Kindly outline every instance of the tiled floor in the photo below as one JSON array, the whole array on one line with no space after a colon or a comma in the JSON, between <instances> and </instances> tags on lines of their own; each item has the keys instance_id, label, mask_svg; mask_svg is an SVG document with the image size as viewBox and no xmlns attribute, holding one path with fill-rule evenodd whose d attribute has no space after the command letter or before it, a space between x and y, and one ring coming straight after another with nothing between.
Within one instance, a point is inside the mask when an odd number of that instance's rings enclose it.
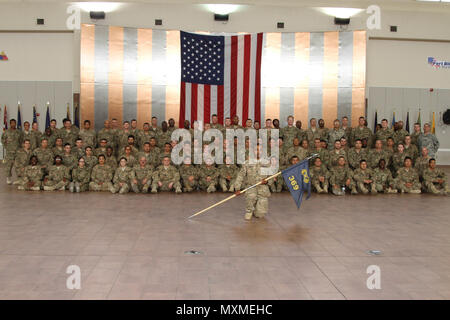
<instances>
[{"instance_id":1,"label":"tiled floor","mask_svg":"<svg viewBox=\"0 0 450 320\"><path fill-rule=\"evenodd\" d=\"M450 299L450 197L422 195L335 196L314 194L298 211L288 193L273 195L270 201L270 214L265 220L243 221L244 198L235 199L191 221L186 219L190 214L226 197L221 193L209 195L202 193L176 195L169 193L154 195L113 195L109 193L20 192L5 184L2 171L0 180L0 299L373 299ZM81 290L68 290L66 269L70 264L81 267ZM381 289L369 290L366 285L368 265L378 265L381 271ZM366 252L372 249L382 251L380 256L371 256ZM197 250L204 254L194 256L184 254L189 250Z\"/></svg>"}]
</instances>

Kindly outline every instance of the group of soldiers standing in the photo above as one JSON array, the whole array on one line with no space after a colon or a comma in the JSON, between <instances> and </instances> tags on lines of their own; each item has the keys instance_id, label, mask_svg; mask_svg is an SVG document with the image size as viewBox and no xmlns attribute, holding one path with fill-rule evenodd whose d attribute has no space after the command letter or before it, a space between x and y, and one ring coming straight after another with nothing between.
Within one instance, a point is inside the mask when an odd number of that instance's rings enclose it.
<instances>
[{"instance_id":1,"label":"group of soldiers standing","mask_svg":"<svg viewBox=\"0 0 450 320\"><path fill-rule=\"evenodd\" d=\"M171 160L172 149L179 143L171 140L172 132L176 129L174 120L164 121L158 127L158 119L154 116L150 123L144 123L142 129L138 129L136 120L124 121L121 127L116 119L106 120L102 129L97 132L92 128L89 120L85 120L81 129L73 125L69 119L64 119L62 128L57 128L56 119L41 134L36 123L25 122L22 130L17 129L15 120L10 120L10 127L2 134L2 143L6 151L5 160L5 170L8 184L16 184L20 190L69 190L73 192L92 191L109 191L113 193L174 191L178 193L193 191L197 189L214 192L219 189L225 192L236 192L249 181L256 181L265 176L257 175L244 164L236 164L236 159L224 158L224 164L217 165L210 159L201 164L193 164L192 157L186 157L181 165L174 165ZM409 134L403 127L402 121L397 122L393 128L389 128L387 119L382 119L380 128L374 133L367 127L365 118L361 117L357 126L353 128L349 126L347 117L335 120L331 129L327 128L323 119L311 119L307 130L302 129L302 123L289 116L286 127L280 128L278 119L266 119L264 129L280 129L278 142L268 137L268 149L279 147L279 166L281 170L312 155L318 155L309 163L313 189L319 193L331 193L342 196L347 190L352 193L393 193L397 192L418 193L422 191L449 194L445 173L436 166L435 157L440 144L435 135L431 133L429 124L425 124L422 133L420 124L415 124L413 133ZM211 128L220 130L225 133L225 129L261 129L261 123L248 119L242 127L238 117L226 118L224 125L219 123L217 116L213 115L210 123L204 124L203 133ZM282 178L278 177L262 185L265 193L278 192L287 189ZM236 147L236 142L224 139L224 148ZM188 120L182 125L193 134ZM12 181L13 168L17 177L16 181ZM250 153L246 150L246 158Z\"/></svg>"}]
</instances>

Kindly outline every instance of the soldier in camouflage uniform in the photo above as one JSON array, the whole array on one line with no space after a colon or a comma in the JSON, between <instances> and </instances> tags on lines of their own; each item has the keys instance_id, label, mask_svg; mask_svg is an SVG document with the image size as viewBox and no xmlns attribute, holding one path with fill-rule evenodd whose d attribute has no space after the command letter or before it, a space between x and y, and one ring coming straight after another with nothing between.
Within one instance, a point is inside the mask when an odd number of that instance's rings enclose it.
<instances>
[{"instance_id":1,"label":"soldier in camouflage uniform","mask_svg":"<svg viewBox=\"0 0 450 320\"><path fill-rule=\"evenodd\" d=\"M398 170L396 179L397 183L397 189L402 193L421 193L421 185L419 179L419 175L416 169L412 168L412 158L406 157L404 161L404 166Z\"/></svg>"},{"instance_id":2,"label":"soldier in camouflage uniform","mask_svg":"<svg viewBox=\"0 0 450 320\"><path fill-rule=\"evenodd\" d=\"M159 152L157 152L154 148L153 152L151 149L150 142L145 142L143 146L143 151L138 154L138 158L143 157L147 158L146 159L146 163L152 166L153 167L158 166L159 162L160 164Z\"/></svg>"},{"instance_id":3,"label":"soldier in camouflage uniform","mask_svg":"<svg viewBox=\"0 0 450 320\"><path fill-rule=\"evenodd\" d=\"M170 158L166 156L163 158L162 163L156 170L153 175L152 188L151 193L157 193L159 189L159 191L169 191L174 190L177 194L182 192L181 188L180 179L180 175L178 171L174 166L170 164Z\"/></svg>"},{"instance_id":4,"label":"soldier in camouflage uniform","mask_svg":"<svg viewBox=\"0 0 450 320\"><path fill-rule=\"evenodd\" d=\"M199 186L201 190L205 190L209 193L215 192L216 191L216 187L218 183L219 173L219 171L210 158L207 158L204 164L199 167Z\"/></svg>"},{"instance_id":5,"label":"soldier in camouflage uniform","mask_svg":"<svg viewBox=\"0 0 450 320\"><path fill-rule=\"evenodd\" d=\"M341 147L340 140L336 140L334 143L334 149L330 151L329 152L329 169L330 169L338 165L338 162L340 157L344 157L346 163L347 161L347 155L345 151L341 149Z\"/></svg>"},{"instance_id":6,"label":"soldier in camouflage uniform","mask_svg":"<svg viewBox=\"0 0 450 320\"><path fill-rule=\"evenodd\" d=\"M382 141L380 140L376 140L375 144L375 148L370 150L368 154L369 167L373 169L377 167L380 159L384 159L386 162L386 166L389 167L391 162L391 159L389 154L383 147Z\"/></svg>"},{"instance_id":7,"label":"soldier in camouflage uniform","mask_svg":"<svg viewBox=\"0 0 450 320\"><path fill-rule=\"evenodd\" d=\"M85 153L85 152L83 140L81 138L77 138L75 143L75 147L72 148L71 153L78 159L86 154Z\"/></svg>"},{"instance_id":8,"label":"soldier in camouflage uniform","mask_svg":"<svg viewBox=\"0 0 450 320\"><path fill-rule=\"evenodd\" d=\"M14 165L15 171L18 179L12 184L20 184L25 170L25 168L29 163L30 158L32 154L31 148L31 144L29 139L25 139L23 143L23 148L17 151L15 158Z\"/></svg>"},{"instance_id":9,"label":"soldier in camouflage uniform","mask_svg":"<svg viewBox=\"0 0 450 320\"><path fill-rule=\"evenodd\" d=\"M336 140L340 140L343 137L345 137L345 130L340 127L340 122L337 118L333 123L334 126L332 130L329 131L327 139L328 139L328 144L329 150L332 150L334 143Z\"/></svg>"},{"instance_id":10,"label":"soldier in camouflage uniform","mask_svg":"<svg viewBox=\"0 0 450 320\"><path fill-rule=\"evenodd\" d=\"M169 157L171 160L172 147L170 143L168 142L166 143L165 143L163 151L159 153L159 162L160 164L164 157Z\"/></svg>"},{"instance_id":11,"label":"soldier in camouflage uniform","mask_svg":"<svg viewBox=\"0 0 450 320\"><path fill-rule=\"evenodd\" d=\"M85 156L83 157L85 161L86 166L90 169L88 170L92 170L94 166L98 164L98 160L96 156L93 155L92 147L88 146L85 149Z\"/></svg>"},{"instance_id":12,"label":"soldier in camouflage uniform","mask_svg":"<svg viewBox=\"0 0 450 320\"><path fill-rule=\"evenodd\" d=\"M268 160L260 159L262 152L262 146L258 145L256 148L257 156L257 162L254 164L250 164L248 160L243 164L237 176L235 184L236 195L239 195L241 187L246 188L259 182L263 182L261 184L249 190L245 193L246 207L245 220L250 220L253 215L258 218L262 218L268 211L268 199L271 195L269 187L273 182L273 178L268 181L263 180L269 176L261 174L261 169L264 167L270 167L270 163Z\"/></svg>"},{"instance_id":13,"label":"soldier in camouflage uniform","mask_svg":"<svg viewBox=\"0 0 450 320\"><path fill-rule=\"evenodd\" d=\"M101 154L98 158L99 163L93 169L91 175L91 181L89 184L89 191L109 191L112 186L113 171L110 166L105 164L105 156Z\"/></svg>"},{"instance_id":14,"label":"soldier in camouflage uniform","mask_svg":"<svg viewBox=\"0 0 450 320\"><path fill-rule=\"evenodd\" d=\"M148 164L147 160L145 156L140 156L139 160L139 164L138 164L133 167L134 173L135 178L131 181L131 189L136 193L148 193L151 186L153 171L154 169L152 165Z\"/></svg>"},{"instance_id":15,"label":"soldier in camouflage uniform","mask_svg":"<svg viewBox=\"0 0 450 320\"><path fill-rule=\"evenodd\" d=\"M289 149L292 145L293 147L293 142L294 138L296 138L300 141L299 133L300 133L298 129L294 124L294 117L290 115L290 116L287 117L287 126L281 129L280 134L283 137L284 143Z\"/></svg>"},{"instance_id":16,"label":"soldier in camouflage uniform","mask_svg":"<svg viewBox=\"0 0 450 320\"><path fill-rule=\"evenodd\" d=\"M67 119L64 119L63 123L64 127L59 130L58 131L58 136L62 138L63 139L63 143L64 145L68 143L72 146L74 146L79 132L78 128L75 127L77 126L72 126L71 120Z\"/></svg>"},{"instance_id":17,"label":"soldier in camouflage uniform","mask_svg":"<svg viewBox=\"0 0 450 320\"><path fill-rule=\"evenodd\" d=\"M7 184L12 184L12 169L17 150L20 148L21 142L21 133L16 127L16 120L12 119L10 121L10 128L4 131L2 135L1 140L3 147L5 148L6 154L4 157L5 163L5 169L6 177Z\"/></svg>"},{"instance_id":18,"label":"soldier in camouflage uniform","mask_svg":"<svg viewBox=\"0 0 450 320\"><path fill-rule=\"evenodd\" d=\"M187 156L186 156L183 161L183 165L181 165L179 170L182 181L183 188L183 192L190 192L195 191L198 185L198 177L199 175L198 170L196 166L192 165L191 161L191 157Z\"/></svg>"},{"instance_id":19,"label":"soldier in camouflage uniform","mask_svg":"<svg viewBox=\"0 0 450 320\"><path fill-rule=\"evenodd\" d=\"M21 131L21 135L20 142L22 146L25 139L28 139L30 142L30 147L35 147L33 148L29 148L32 150L36 147L32 132L30 129L30 123L27 121L25 121L23 125L23 130Z\"/></svg>"},{"instance_id":20,"label":"soldier in camouflage uniform","mask_svg":"<svg viewBox=\"0 0 450 320\"><path fill-rule=\"evenodd\" d=\"M123 156L119 161L119 167L116 169L113 180L113 184L110 189L111 193L115 193L119 192L119 194L124 194L129 192L131 183L135 178L135 174L132 168L127 165L127 159Z\"/></svg>"},{"instance_id":21,"label":"soldier in camouflage uniform","mask_svg":"<svg viewBox=\"0 0 450 320\"><path fill-rule=\"evenodd\" d=\"M64 153L61 158L64 165L64 166L68 167L70 171L77 166L78 160L71 152L71 145L68 143L66 143L64 147Z\"/></svg>"},{"instance_id":22,"label":"soldier in camouflage uniform","mask_svg":"<svg viewBox=\"0 0 450 320\"><path fill-rule=\"evenodd\" d=\"M37 122L33 122L32 124L31 137L31 149L32 151L39 147L41 142L41 139L43 135L39 130L38 128L38 124Z\"/></svg>"},{"instance_id":23,"label":"soldier in camouflage uniform","mask_svg":"<svg viewBox=\"0 0 450 320\"><path fill-rule=\"evenodd\" d=\"M124 149L125 152L122 154L121 158L125 158L127 161L127 165L131 168L133 168L137 163L137 161L135 157L133 156L131 146L126 146Z\"/></svg>"},{"instance_id":24,"label":"soldier in camouflage uniform","mask_svg":"<svg viewBox=\"0 0 450 320\"><path fill-rule=\"evenodd\" d=\"M38 160L38 164L40 165L43 170L44 173L48 173L48 168L53 164L54 156L53 152L50 149L48 145L48 141L46 137L44 137L41 141L41 146L38 148L34 150L32 154L36 156Z\"/></svg>"},{"instance_id":25,"label":"soldier in camouflage uniform","mask_svg":"<svg viewBox=\"0 0 450 320\"><path fill-rule=\"evenodd\" d=\"M64 150L63 139L61 137L57 137L55 141L55 146L52 150L52 152L55 156L58 155L62 157L64 154Z\"/></svg>"},{"instance_id":26,"label":"soldier in camouflage uniform","mask_svg":"<svg viewBox=\"0 0 450 320\"><path fill-rule=\"evenodd\" d=\"M311 184L314 190L319 193L328 193L328 189L329 183L330 173L326 167L327 166L323 165L320 157L318 157L314 159L314 165L311 167L310 172L311 180Z\"/></svg>"},{"instance_id":27,"label":"soldier in camouflage uniform","mask_svg":"<svg viewBox=\"0 0 450 320\"><path fill-rule=\"evenodd\" d=\"M404 150L404 144L400 142L397 146L397 152L394 153L392 157L392 168L394 173L397 173L400 168L403 167L404 161L404 160L408 155Z\"/></svg>"},{"instance_id":28,"label":"soldier in camouflage uniform","mask_svg":"<svg viewBox=\"0 0 450 320\"><path fill-rule=\"evenodd\" d=\"M328 167L329 164L330 154L328 150L329 149L326 149L322 148L320 139L318 138L317 137L314 141L314 147L311 153L318 154L318 156L321 160L321 164L325 166L326 167ZM311 159L310 162L310 166L314 165L314 159Z\"/></svg>"},{"instance_id":29,"label":"soldier in camouflage uniform","mask_svg":"<svg viewBox=\"0 0 450 320\"><path fill-rule=\"evenodd\" d=\"M338 159L338 165L331 168L330 177L329 182L332 188L332 194L340 196L345 194L345 189L350 189L352 194L357 194L356 186L353 180L353 173L351 169L346 165L346 160L344 156L340 156Z\"/></svg>"},{"instance_id":30,"label":"soldier in camouflage uniform","mask_svg":"<svg viewBox=\"0 0 450 320\"><path fill-rule=\"evenodd\" d=\"M310 121L310 125L308 129L306 131L307 138L310 144L313 145L315 139L317 138L321 139L321 136L319 131L317 127L316 126L316 122L317 122L315 118L311 118Z\"/></svg>"},{"instance_id":31,"label":"soldier in camouflage uniform","mask_svg":"<svg viewBox=\"0 0 450 320\"><path fill-rule=\"evenodd\" d=\"M42 188L46 191L53 191L57 190L64 191L70 182L71 176L70 169L63 165L62 157L58 156L55 156L54 164L49 169L49 174L44 178L43 185L45 186Z\"/></svg>"},{"instance_id":32,"label":"soldier in camouflage uniform","mask_svg":"<svg viewBox=\"0 0 450 320\"><path fill-rule=\"evenodd\" d=\"M403 121L398 121L397 124L396 129L393 134L393 138L396 145L398 145L398 143L404 143L405 137L410 134L404 129L403 128Z\"/></svg>"},{"instance_id":33,"label":"soldier in camouflage uniform","mask_svg":"<svg viewBox=\"0 0 450 320\"><path fill-rule=\"evenodd\" d=\"M108 144L107 140L104 138L102 138L99 143L99 147L95 149L94 154L94 155L98 157L100 154L106 155Z\"/></svg>"},{"instance_id":34,"label":"soldier in camouflage uniform","mask_svg":"<svg viewBox=\"0 0 450 320\"><path fill-rule=\"evenodd\" d=\"M163 121L161 125L161 128L156 135L157 144L160 148L164 147L166 143L169 143L170 145L171 139L171 133L168 129L168 125L166 121Z\"/></svg>"},{"instance_id":35,"label":"soldier in camouflage uniform","mask_svg":"<svg viewBox=\"0 0 450 320\"><path fill-rule=\"evenodd\" d=\"M110 166L111 169L114 173L118 165L118 163L117 159L113 153L113 148L109 146L106 149L105 162L106 165ZM98 159L99 155L97 158L97 162L98 160Z\"/></svg>"},{"instance_id":36,"label":"soldier in camouflage uniform","mask_svg":"<svg viewBox=\"0 0 450 320\"><path fill-rule=\"evenodd\" d=\"M350 148L351 144L351 137L353 129L352 127L348 125L348 118L347 116L343 116L341 120L341 127L344 131L345 133L345 137L347 140Z\"/></svg>"},{"instance_id":37,"label":"soldier in camouflage uniform","mask_svg":"<svg viewBox=\"0 0 450 320\"><path fill-rule=\"evenodd\" d=\"M450 190L448 186L446 174L440 169L436 167L436 160L433 158L429 160L429 166L423 173L423 180L424 189L428 192L435 194L439 194L448 195L450 194Z\"/></svg>"},{"instance_id":38,"label":"soldier in camouflage uniform","mask_svg":"<svg viewBox=\"0 0 450 320\"><path fill-rule=\"evenodd\" d=\"M137 128L137 121L136 119L132 119L130 122L130 129L131 135L133 135L136 139L137 141L137 138L140 132L140 129Z\"/></svg>"},{"instance_id":39,"label":"soldier in camouflage uniform","mask_svg":"<svg viewBox=\"0 0 450 320\"><path fill-rule=\"evenodd\" d=\"M391 171L387 168L386 167L386 163L385 159L380 159L379 162L379 166L373 170L373 175L372 177L374 181L375 188L377 192L390 193L397 193L397 191L395 187L396 181L395 183L395 179L393 179Z\"/></svg>"},{"instance_id":40,"label":"soldier in camouflage uniform","mask_svg":"<svg viewBox=\"0 0 450 320\"><path fill-rule=\"evenodd\" d=\"M415 123L414 126L413 133L411 135L411 143L415 145L418 149L419 151L418 139L421 134L422 134L421 127L420 123Z\"/></svg>"},{"instance_id":41,"label":"soldier in camouflage uniform","mask_svg":"<svg viewBox=\"0 0 450 320\"><path fill-rule=\"evenodd\" d=\"M384 146L386 144L387 138L392 137L393 135L393 130L389 128L388 127L388 123L387 119L383 119L381 122L381 124L382 128L376 132L375 137L376 140L381 140Z\"/></svg>"},{"instance_id":42,"label":"soldier in camouflage uniform","mask_svg":"<svg viewBox=\"0 0 450 320\"><path fill-rule=\"evenodd\" d=\"M419 149L422 149L423 147L427 147L430 157L435 158L440 145L438 140L435 135L431 133L431 128L430 126L427 122L424 126L424 131L418 138L418 145Z\"/></svg>"},{"instance_id":43,"label":"soldier in camouflage uniform","mask_svg":"<svg viewBox=\"0 0 450 320\"><path fill-rule=\"evenodd\" d=\"M349 150L347 155L348 157L348 163L350 167L354 170L358 168L361 160L368 160L368 155L366 149L362 149L362 142L358 137L355 142L354 147Z\"/></svg>"},{"instance_id":44,"label":"soldier in camouflage uniform","mask_svg":"<svg viewBox=\"0 0 450 320\"><path fill-rule=\"evenodd\" d=\"M223 192L235 192L234 187L239 168L234 164L232 164L232 161L230 157L225 157L225 163L219 166L219 184Z\"/></svg>"},{"instance_id":45,"label":"soldier in camouflage uniform","mask_svg":"<svg viewBox=\"0 0 450 320\"><path fill-rule=\"evenodd\" d=\"M155 137L155 133L154 132L150 130L150 124L147 122L143 124L143 130L140 131L137 137L138 145L140 150L142 150L144 147L145 143L149 143L151 138Z\"/></svg>"},{"instance_id":46,"label":"soldier in camouflage uniform","mask_svg":"<svg viewBox=\"0 0 450 320\"><path fill-rule=\"evenodd\" d=\"M91 129L91 123L89 120L85 120L83 129L81 129L79 133L79 137L83 140L84 146L89 146L93 148L97 147L97 135L94 129Z\"/></svg>"},{"instance_id":47,"label":"soldier in camouflage uniform","mask_svg":"<svg viewBox=\"0 0 450 320\"><path fill-rule=\"evenodd\" d=\"M39 165L38 166L38 161L36 156L32 155L30 159L29 165L25 168L22 180L20 185L18 186L18 190L24 190L39 191L42 185L43 171Z\"/></svg>"},{"instance_id":48,"label":"soldier in camouflage uniform","mask_svg":"<svg viewBox=\"0 0 450 320\"><path fill-rule=\"evenodd\" d=\"M78 192L76 193L88 191L89 187L90 177L91 173L91 169L87 166L86 165L84 157L81 157L78 161L78 166L74 169L72 171L72 181L69 185L69 188L70 192Z\"/></svg>"},{"instance_id":49,"label":"soldier in camouflage uniform","mask_svg":"<svg viewBox=\"0 0 450 320\"><path fill-rule=\"evenodd\" d=\"M360 163L360 167L354 171L353 176L357 189L357 191L364 194L368 194L370 190L371 194L377 194L377 192L373 178L373 173L372 169L368 168L367 169L367 164L366 160L361 160Z\"/></svg>"},{"instance_id":50,"label":"soldier in camouflage uniform","mask_svg":"<svg viewBox=\"0 0 450 320\"><path fill-rule=\"evenodd\" d=\"M113 147L113 149L116 148L115 133L115 132L110 126L110 121L105 119L104 124L104 128L103 128L97 133L97 137L96 141L100 141L101 142L104 138L107 143L108 144L104 146L106 148L107 145ZM97 157L99 154L96 153ZM91 146L94 147L96 146Z\"/></svg>"},{"instance_id":51,"label":"soldier in camouflage uniform","mask_svg":"<svg viewBox=\"0 0 450 320\"><path fill-rule=\"evenodd\" d=\"M320 138L327 141L328 141L328 139L329 129L325 127L325 123L324 119L319 119L318 123L319 125L318 132L319 130Z\"/></svg>"},{"instance_id":52,"label":"soldier in camouflage uniform","mask_svg":"<svg viewBox=\"0 0 450 320\"><path fill-rule=\"evenodd\" d=\"M302 122L299 120L297 120L295 126L297 127L298 131L298 136L300 141L304 140L304 139L308 140L308 138L305 130L302 129Z\"/></svg>"},{"instance_id":53,"label":"soldier in camouflage uniform","mask_svg":"<svg viewBox=\"0 0 450 320\"><path fill-rule=\"evenodd\" d=\"M130 134L132 137L132 133L130 129L130 124L128 121L124 121L122 130L117 130L115 136L117 147L116 153L120 156L121 152L123 151L125 147L129 145L128 141Z\"/></svg>"},{"instance_id":54,"label":"soldier in camouflage uniform","mask_svg":"<svg viewBox=\"0 0 450 320\"><path fill-rule=\"evenodd\" d=\"M417 146L413 144L412 145L412 140L410 135L406 135L404 139L405 141L404 145L405 151L405 152L413 161L414 164L418 156L419 155Z\"/></svg>"},{"instance_id":55,"label":"soldier in camouflage uniform","mask_svg":"<svg viewBox=\"0 0 450 320\"><path fill-rule=\"evenodd\" d=\"M293 156L297 156L300 160L302 160L308 157L308 150L304 149L301 145L300 147L300 141L297 136L294 138L293 139L293 144L291 147L287 148L286 157L287 159L291 159ZM303 141L308 141L306 140L305 140Z\"/></svg>"},{"instance_id":56,"label":"soldier in camouflage uniform","mask_svg":"<svg viewBox=\"0 0 450 320\"><path fill-rule=\"evenodd\" d=\"M418 173L420 177L422 177L424 170L428 168L429 164L429 161L431 158L428 153L428 149L425 147L424 146L421 150L421 156L417 158L415 162L415 166L414 166Z\"/></svg>"},{"instance_id":57,"label":"soldier in camouflage uniform","mask_svg":"<svg viewBox=\"0 0 450 320\"><path fill-rule=\"evenodd\" d=\"M41 138L41 140L45 138L46 140L47 138L49 148L52 149L54 148L56 142L56 138L57 138L56 134L53 134L51 129L49 127L45 129L44 133Z\"/></svg>"}]
</instances>

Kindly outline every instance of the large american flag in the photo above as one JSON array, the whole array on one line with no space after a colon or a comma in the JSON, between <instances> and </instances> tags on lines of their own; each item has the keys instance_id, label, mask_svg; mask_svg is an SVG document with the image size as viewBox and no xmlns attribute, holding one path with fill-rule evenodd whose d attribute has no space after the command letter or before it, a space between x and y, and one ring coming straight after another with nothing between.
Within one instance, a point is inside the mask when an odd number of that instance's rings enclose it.
<instances>
[{"instance_id":1,"label":"large american flag","mask_svg":"<svg viewBox=\"0 0 450 320\"><path fill-rule=\"evenodd\" d=\"M185 120L189 120L192 126L195 120L209 124L212 114L217 114L220 123L223 124L226 117L232 117L237 114L243 125L248 117L256 121L261 121L261 61L263 42L263 33L227 36L219 36L190 33L182 31L180 35L181 45L181 81L179 126L182 127Z\"/></svg>"}]
</instances>

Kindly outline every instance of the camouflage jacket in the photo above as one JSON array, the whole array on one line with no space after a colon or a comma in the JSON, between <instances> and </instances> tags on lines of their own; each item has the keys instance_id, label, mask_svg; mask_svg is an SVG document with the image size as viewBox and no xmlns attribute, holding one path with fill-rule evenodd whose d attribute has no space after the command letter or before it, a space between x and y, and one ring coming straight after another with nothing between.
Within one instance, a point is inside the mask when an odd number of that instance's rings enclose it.
<instances>
[{"instance_id":1,"label":"camouflage jacket","mask_svg":"<svg viewBox=\"0 0 450 320\"><path fill-rule=\"evenodd\" d=\"M330 171L325 167L327 166L323 165L319 167L319 168L315 166L310 167L310 172L311 180L312 184L319 183L319 177L324 177L326 181L327 180L330 178Z\"/></svg>"},{"instance_id":2,"label":"camouflage jacket","mask_svg":"<svg viewBox=\"0 0 450 320\"><path fill-rule=\"evenodd\" d=\"M32 154L36 156L38 159L38 161L39 165L44 166L49 166L52 164L53 164L54 159L54 155L52 151L48 148L44 149L42 148L38 148L34 150Z\"/></svg>"},{"instance_id":3,"label":"camouflage jacket","mask_svg":"<svg viewBox=\"0 0 450 320\"><path fill-rule=\"evenodd\" d=\"M69 180L69 182L71 177L70 173L70 169L63 165L51 165L49 169L49 173L47 177L49 180L58 182L63 180L64 179Z\"/></svg>"},{"instance_id":4,"label":"camouflage jacket","mask_svg":"<svg viewBox=\"0 0 450 320\"><path fill-rule=\"evenodd\" d=\"M25 169L23 177L24 182L34 182L36 183L41 181L43 177L44 174L43 171L40 166L35 166L29 165L25 167Z\"/></svg>"},{"instance_id":5,"label":"camouflage jacket","mask_svg":"<svg viewBox=\"0 0 450 320\"><path fill-rule=\"evenodd\" d=\"M343 167L336 166L331 169L330 180L330 185L336 185L340 186L345 185L345 183L348 179L352 179L353 177L353 173L351 169L345 166Z\"/></svg>"},{"instance_id":6,"label":"camouflage jacket","mask_svg":"<svg viewBox=\"0 0 450 320\"><path fill-rule=\"evenodd\" d=\"M394 184L394 179L393 179L391 171L387 168L383 169L381 169L378 167L373 170L373 174L372 177L374 181L374 183L383 185L387 185L390 186Z\"/></svg>"},{"instance_id":7,"label":"camouflage jacket","mask_svg":"<svg viewBox=\"0 0 450 320\"><path fill-rule=\"evenodd\" d=\"M83 141L84 146L91 146L89 147L95 148L97 143L97 135L95 131L96 130L91 129L87 130L83 129L81 129L79 133L79 137L81 137Z\"/></svg>"},{"instance_id":8,"label":"camouflage jacket","mask_svg":"<svg viewBox=\"0 0 450 320\"><path fill-rule=\"evenodd\" d=\"M151 165L147 164L143 167L142 168L140 164L138 164L133 167L134 174L136 179L140 181L145 180L143 179L151 180L153 173L154 167Z\"/></svg>"},{"instance_id":9,"label":"camouflage jacket","mask_svg":"<svg viewBox=\"0 0 450 320\"><path fill-rule=\"evenodd\" d=\"M406 169L404 166L397 171L397 178L400 182L407 183L419 183L419 176L417 170L413 168Z\"/></svg>"},{"instance_id":10,"label":"camouflage jacket","mask_svg":"<svg viewBox=\"0 0 450 320\"><path fill-rule=\"evenodd\" d=\"M103 182L103 183L107 182L111 182L113 174L113 171L110 166L106 165L102 165L98 164L93 169L91 175L91 181L98 183Z\"/></svg>"},{"instance_id":11,"label":"camouflage jacket","mask_svg":"<svg viewBox=\"0 0 450 320\"><path fill-rule=\"evenodd\" d=\"M122 182L129 183L135 178L135 174L132 168L127 166L125 167L118 167L115 172L113 180L113 184L114 183Z\"/></svg>"},{"instance_id":12,"label":"camouflage jacket","mask_svg":"<svg viewBox=\"0 0 450 320\"><path fill-rule=\"evenodd\" d=\"M178 171L175 166L171 165L167 166L169 167L164 167L164 165L160 165L156 170L154 173L153 179L154 181L169 182L179 182L180 178L180 175Z\"/></svg>"},{"instance_id":13,"label":"camouflage jacket","mask_svg":"<svg viewBox=\"0 0 450 320\"><path fill-rule=\"evenodd\" d=\"M364 183L364 180L368 180L372 179L373 173L372 169L368 168L364 170L363 171L360 167L353 172L353 178L356 182L363 183Z\"/></svg>"},{"instance_id":14,"label":"camouflage jacket","mask_svg":"<svg viewBox=\"0 0 450 320\"><path fill-rule=\"evenodd\" d=\"M86 166L82 168L78 167L76 167L72 172L72 181L74 182L78 182L82 184L87 184L90 182L91 170Z\"/></svg>"},{"instance_id":15,"label":"camouflage jacket","mask_svg":"<svg viewBox=\"0 0 450 320\"><path fill-rule=\"evenodd\" d=\"M436 168L432 170L432 169L428 167L428 168L423 171L423 178L425 182L433 183L434 182L439 179L444 179L442 180L447 181L447 179L446 175L442 169Z\"/></svg>"},{"instance_id":16,"label":"camouflage jacket","mask_svg":"<svg viewBox=\"0 0 450 320\"><path fill-rule=\"evenodd\" d=\"M14 166L17 168L22 168L26 167L29 163L30 157L32 156L32 152L33 151L29 150L28 151L23 148L19 150L18 150L15 156Z\"/></svg>"},{"instance_id":17,"label":"camouflage jacket","mask_svg":"<svg viewBox=\"0 0 450 320\"><path fill-rule=\"evenodd\" d=\"M354 147L350 149L349 150L347 155L348 157L348 161L349 165L352 169L356 169L359 168L360 164L360 161L363 160L369 161L368 156L367 150L363 149L360 149L360 151L358 153Z\"/></svg>"},{"instance_id":18,"label":"camouflage jacket","mask_svg":"<svg viewBox=\"0 0 450 320\"><path fill-rule=\"evenodd\" d=\"M6 151L15 151L19 149L21 144L21 133L22 132L17 129L13 130L12 129L8 129L3 132L1 139L2 144Z\"/></svg>"}]
</instances>

